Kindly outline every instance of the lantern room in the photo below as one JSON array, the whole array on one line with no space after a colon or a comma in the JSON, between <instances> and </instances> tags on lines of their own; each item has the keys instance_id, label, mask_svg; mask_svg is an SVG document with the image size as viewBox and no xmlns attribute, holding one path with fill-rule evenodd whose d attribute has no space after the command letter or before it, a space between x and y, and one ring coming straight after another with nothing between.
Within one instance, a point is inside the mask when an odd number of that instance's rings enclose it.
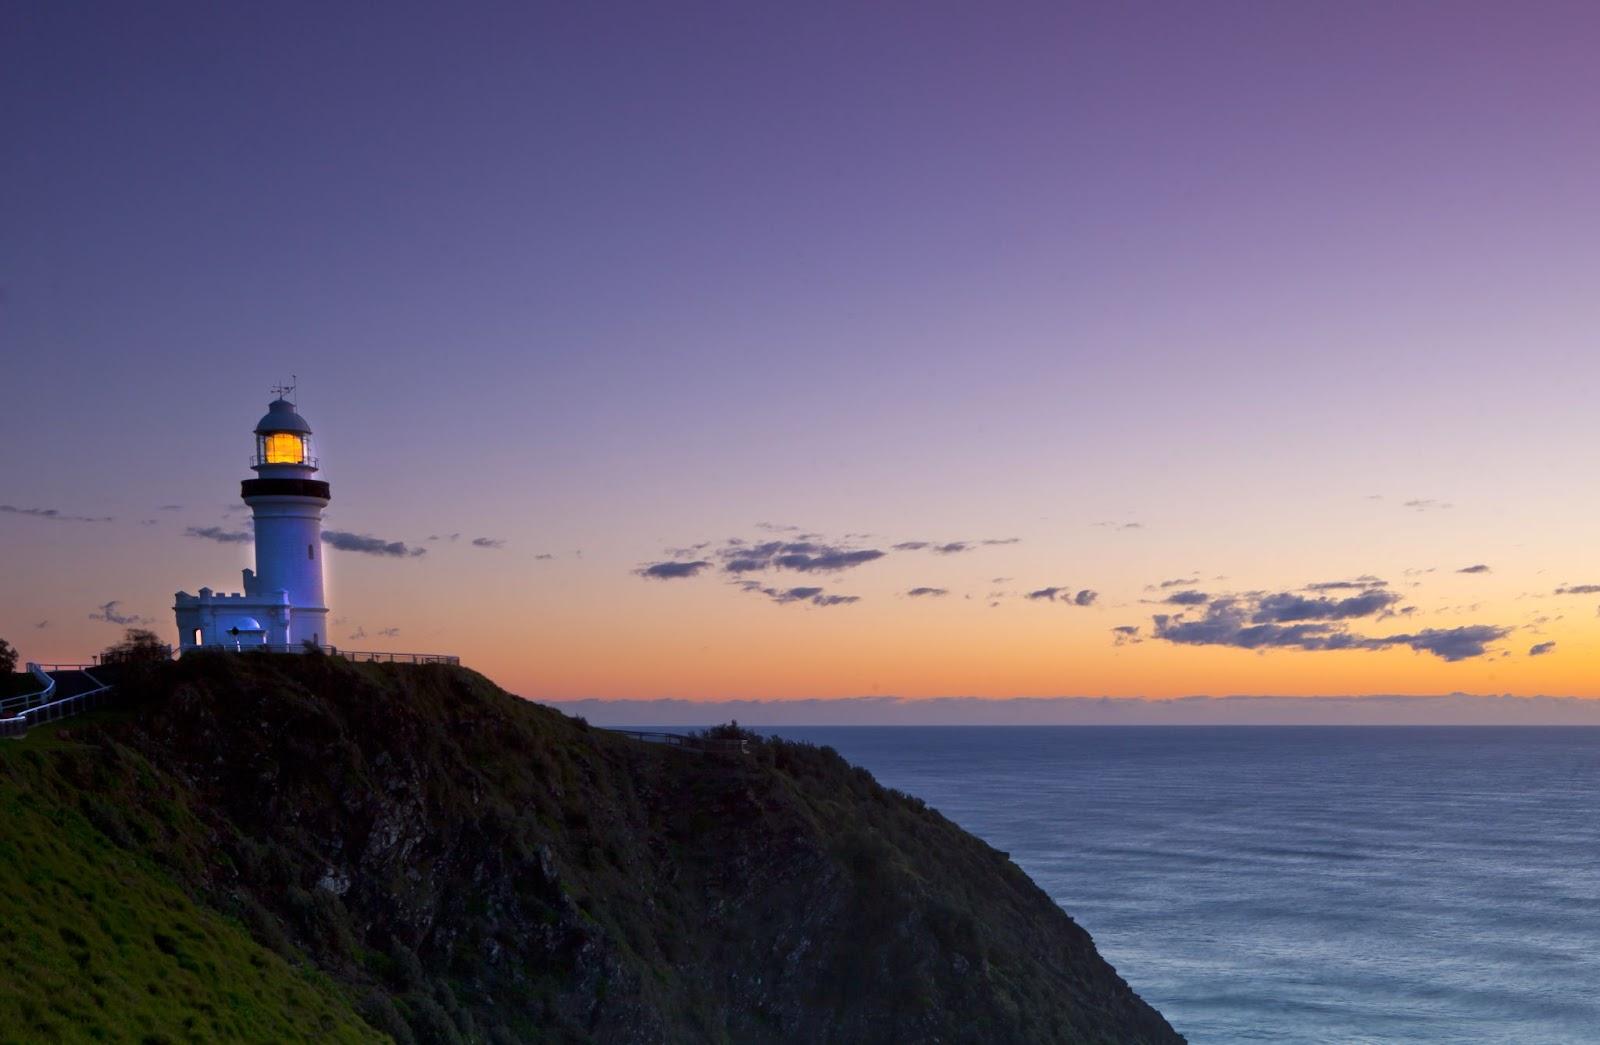
<instances>
[{"instance_id":1,"label":"lantern room","mask_svg":"<svg viewBox=\"0 0 1600 1045\"><path fill-rule=\"evenodd\" d=\"M319 464L313 454L310 426L296 411L293 404L281 397L269 404L269 410L255 428L256 448L251 464L257 470L270 466L317 470Z\"/></svg>"}]
</instances>

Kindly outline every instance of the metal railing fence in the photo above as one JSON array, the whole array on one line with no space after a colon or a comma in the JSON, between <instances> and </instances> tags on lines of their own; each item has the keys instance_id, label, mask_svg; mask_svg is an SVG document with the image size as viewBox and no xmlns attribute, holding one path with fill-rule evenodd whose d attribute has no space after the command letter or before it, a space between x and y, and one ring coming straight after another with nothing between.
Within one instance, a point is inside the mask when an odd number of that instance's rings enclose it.
<instances>
[{"instance_id":1,"label":"metal railing fence","mask_svg":"<svg viewBox=\"0 0 1600 1045\"><path fill-rule=\"evenodd\" d=\"M0 719L12 717L26 709L49 701L53 696L57 683L40 664L29 662L26 668L42 686L39 690L29 693L0 698Z\"/></svg>"},{"instance_id":2,"label":"metal railing fence","mask_svg":"<svg viewBox=\"0 0 1600 1045\"><path fill-rule=\"evenodd\" d=\"M271 653L305 654L314 651L356 662L411 664L439 664L459 666L460 658L455 655L428 653L347 650L334 646L322 646L310 647L304 644L240 644L212 644L184 647L182 654L200 651L250 653L260 652Z\"/></svg>"},{"instance_id":3,"label":"metal railing fence","mask_svg":"<svg viewBox=\"0 0 1600 1045\"><path fill-rule=\"evenodd\" d=\"M746 739L719 738L664 732L621 729L607 729L603 731L624 736L643 742L661 744L701 753L713 752L718 753L745 754L749 751Z\"/></svg>"},{"instance_id":4,"label":"metal railing fence","mask_svg":"<svg viewBox=\"0 0 1600 1045\"><path fill-rule=\"evenodd\" d=\"M29 663L29 668L35 675L49 678L49 685L42 692L29 696L39 701L0 718L0 737L20 737L32 726L55 721L103 705L108 699L113 687L102 682L86 669L95 665L41 665ZM57 690L57 680L50 677L47 667L62 671L80 671L96 688L52 700Z\"/></svg>"}]
</instances>

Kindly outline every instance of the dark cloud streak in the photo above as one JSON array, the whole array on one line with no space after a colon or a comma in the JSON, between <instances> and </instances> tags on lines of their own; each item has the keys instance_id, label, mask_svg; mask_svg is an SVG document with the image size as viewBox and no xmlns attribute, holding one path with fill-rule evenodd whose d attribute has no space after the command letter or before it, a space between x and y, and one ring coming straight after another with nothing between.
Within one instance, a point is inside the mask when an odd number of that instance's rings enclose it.
<instances>
[{"instance_id":1,"label":"dark cloud streak","mask_svg":"<svg viewBox=\"0 0 1600 1045\"><path fill-rule=\"evenodd\" d=\"M226 530L221 527L215 526L200 527L190 526L185 531L185 536L209 540L221 543L242 543L251 541L253 536L249 531Z\"/></svg>"},{"instance_id":2,"label":"dark cloud streak","mask_svg":"<svg viewBox=\"0 0 1600 1045\"><path fill-rule=\"evenodd\" d=\"M408 547L405 543L398 541L388 541L374 536L338 530L325 530L322 534L323 542L337 550L392 558L417 557L426 554L426 549L418 547Z\"/></svg>"},{"instance_id":3,"label":"dark cloud streak","mask_svg":"<svg viewBox=\"0 0 1600 1045\"><path fill-rule=\"evenodd\" d=\"M634 571L637 575L650 579L664 580L690 578L696 576L703 570L712 566L711 562L704 560L697 560L688 562L672 561L653 563Z\"/></svg>"},{"instance_id":4,"label":"dark cloud streak","mask_svg":"<svg viewBox=\"0 0 1600 1045\"><path fill-rule=\"evenodd\" d=\"M7 504L0 504L0 513L5 513L64 522L86 522L93 523L114 521L112 516L91 517L64 513L54 508L20 507Z\"/></svg>"},{"instance_id":5,"label":"dark cloud streak","mask_svg":"<svg viewBox=\"0 0 1600 1045\"><path fill-rule=\"evenodd\" d=\"M1249 650L1294 649L1305 651L1378 650L1402 646L1452 662L1484 655L1488 645L1509 635L1511 628L1475 625L1386 636L1366 636L1349 631L1346 621L1386 612L1400 597L1391 591L1373 590L1343 600L1311 599L1292 593L1216 596L1200 618L1163 614L1153 616L1153 637L1177 644L1225 646Z\"/></svg>"}]
</instances>

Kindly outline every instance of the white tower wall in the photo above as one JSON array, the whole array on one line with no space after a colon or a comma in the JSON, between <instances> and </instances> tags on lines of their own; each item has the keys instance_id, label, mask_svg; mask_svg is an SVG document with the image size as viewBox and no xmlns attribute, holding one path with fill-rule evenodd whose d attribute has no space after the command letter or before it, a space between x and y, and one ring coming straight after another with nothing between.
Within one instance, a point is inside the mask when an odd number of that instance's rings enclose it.
<instances>
[{"instance_id":1,"label":"white tower wall","mask_svg":"<svg viewBox=\"0 0 1600 1045\"><path fill-rule=\"evenodd\" d=\"M328 502L320 498L278 495L263 495L246 497L254 516L256 566L252 594L268 594L279 591L286 592L293 612L288 642L297 643L310 639L320 644L327 644L327 633L322 561L324 550L321 538L323 510Z\"/></svg>"}]
</instances>

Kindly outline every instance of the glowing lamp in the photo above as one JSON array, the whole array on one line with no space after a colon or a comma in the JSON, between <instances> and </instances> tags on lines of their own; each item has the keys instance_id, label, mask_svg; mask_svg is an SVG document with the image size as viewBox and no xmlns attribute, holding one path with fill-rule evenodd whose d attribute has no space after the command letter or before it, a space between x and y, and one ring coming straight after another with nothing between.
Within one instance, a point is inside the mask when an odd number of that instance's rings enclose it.
<instances>
[{"instance_id":1,"label":"glowing lamp","mask_svg":"<svg viewBox=\"0 0 1600 1045\"><path fill-rule=\"evenodd\" d=\"M251 466L258 470L274 466L317 471L318 463L312 453L311 432L309 425L295 410L294 404L280 397L269 405L269 410L255 428L256 452Z\"/></svg>"},{"instance_id":2,"label":"glowing lamp","mask_svg":"<svg viewBox=\"0 0 1600 1045\"><path fill-rule=\"evenodd\" d=\"M261 462L267 464L281 464L298 465L305 464L310 456L308 438L300 434L287 432L271 432L257 435L257 453Z\"/></svg>"}]
</instances>

